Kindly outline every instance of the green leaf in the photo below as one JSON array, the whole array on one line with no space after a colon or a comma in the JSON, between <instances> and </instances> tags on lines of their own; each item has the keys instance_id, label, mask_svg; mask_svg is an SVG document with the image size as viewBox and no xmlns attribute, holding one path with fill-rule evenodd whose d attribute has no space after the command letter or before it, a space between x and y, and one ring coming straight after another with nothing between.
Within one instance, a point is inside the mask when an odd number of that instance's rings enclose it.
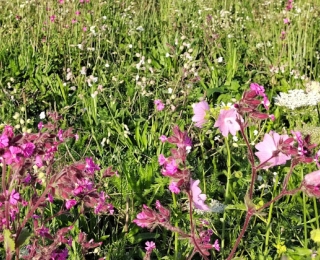
<instances>
[{"instance_id":1,"label":"green leaf","mask_svg":"<svg viewBox=\"0 0 320 260\"><path fill-rule=\"evenodd\" d=\"M18 248L27 243L27 241L28 241L31 234L26 228L23 228L17 239L16 244L16 248Z\"/></svg>"},{"instance_id":2,"label":"green leaf","mask_svg":"<svg viewBox=\"0 0 320 260\"><path fill-rule=\"evenodd\" d=\"M4 242L4 246L6 251L14 252L15 250L15 245L14 241L11 237L11 233L10 230L6 229L3 230Z\"/></svg>"}]
</instances>

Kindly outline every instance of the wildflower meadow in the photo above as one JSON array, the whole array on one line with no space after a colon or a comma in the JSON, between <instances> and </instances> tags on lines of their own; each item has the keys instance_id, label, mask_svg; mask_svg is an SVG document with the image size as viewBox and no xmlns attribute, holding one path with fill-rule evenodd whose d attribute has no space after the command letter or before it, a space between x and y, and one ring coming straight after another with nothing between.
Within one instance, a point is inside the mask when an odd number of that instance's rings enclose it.
<instances>
[{"instance_id":1,"label":"wildflower meadow","mask_svg":"<svg viewBox=\"0 0 320 260\"><path fill-rule=\"evenodd\" d=\"M320 63L320 0L222 0L0 0L0 27L0 259L75 260L79 259L116 260L156 259L171 260L255 259L259 260L284 259L320 259Z\"/></svg>"}]
</instances>

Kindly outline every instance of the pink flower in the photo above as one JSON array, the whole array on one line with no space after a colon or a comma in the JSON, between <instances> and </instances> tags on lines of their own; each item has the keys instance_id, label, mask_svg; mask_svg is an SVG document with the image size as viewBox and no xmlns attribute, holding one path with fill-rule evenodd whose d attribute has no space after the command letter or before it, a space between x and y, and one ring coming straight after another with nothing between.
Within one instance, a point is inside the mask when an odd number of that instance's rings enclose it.
<instances>
[{"instance_id":1,"label":"pink flower","mask_svg":"<svg viewBox=\"0 0 320 260\"><path fill-rule=\"evenodd\" d=\"M78 22L77 21L76 19L72 19L71 23L73 24Z\"/></svg>"},{"instance_id":2,"label":"pink flower","mask_svg":"<svg viewBox=\"0 0 320 260\"><path fill-rule=\"evenodd\" d=\"M181 193L180 192L180 190L176 182L171 182L169 186L169 190L174 193L177 194Z\"/></svg>"},{"instance_id":3,"label":"pink flower","mask_svg":"<svg viewBox=\"0 0 320 260\"><path fill-rule=\"evenodd\" d=\"M78 17L81 13L78 9L75 13Z\"/></svg>"},{"instance_id":4,"label":"pink flower","mask_svg":"<svg viewBox=\"0 0 320 260\"><path fill-rule=\"evenodd\" d=\"M195 125L197 127L202 128L203 125L207 122L206 115L210 108L207 102L205 101L201 101L201 102L193 104L193 108L194 116L192 117L192 121L195 122L196 122Z\"/></svg>"},{"instance_id":5,"label":"pink flower","mask_svg":"<svg viewBox=\"0 0 320 260\"><path fill-rule=\"evenodd\" d=\"M95 172L93 171L100 170L99 166L94 163L91 156L90 158L89 158L85 158L86 163L86 167L85 165L87 172L90 172L88 173L92 174Z\"/></svg>"},{"instance_id":6,"label":"pink flower","mask_svg":"<svg viewBox=\"0 0 320 260\"><path fill-rule=\"evenodd\" d=\"M259 143L255 146L258 151L260 152L256 152L255 155L259 158L260 162L260 164L267 162L263 168L264 169L278 165L281 165L286 163L286 161L291 159L291 157L281 152L281 145L285 140L289 138L288 135L280 135L277 133L272 131L269 134L265 134L264 137L263 141Z\"/></svg>"},{"instance_id":7,"label":"pink flower","mask_svg":"<svg viewBox=\"0 0 320 260\"><path fill-rule=\"evenodd\" d=\"M7 150L3 156L6 160L6 163L10 165L13 163L18 163L20 160L20 155L22 154L22 150L18 147L14 146L11 146L10 145L9 150Z\"/></svg>"},{"instance_id":8,"label":"pink flower","mask_svg":"<svg viewBox=\"0 0 320 260\"><path fill-rule=\"evenodd\" d=\"M286 19L283 19L284 24L289 24L290 22L289 18L284 18Z\"/></svg>"},{"instance_id":9,"label":"pink flower","mask_svg":"<svg viewBox=\"0 0 320 260\"><path fill-rule=\"evenodd\" d=\"M77 203L77 201L73 199L67 199L66 202L66 208L69 209L76 205Z\"/></svg>"},{"instance_id":10,"label":"pink flower","mask_svg":"<svg viewBox=\"0 0 320 260\"><path fill-rule=\"evenodd\" d=\"M190 189L192 193L192 198L195 208L198 209L205 211L209 211L211 209L205 204L206 196L205 194L201 194L202 191L201 190L198 186L200 182L200 180L196 180L190 179Z\"/></svg>"},{"instance_id":11,"label":"pink flower","mask_svg":"<svg viewBox=\"0 0 320 260\"><path fill-rule=\"evenodd\" d=\"M178 170L178 167L176 161L173 159L171 159L170 162L165 165L165 169L162 170L162 174L165 176L171 176L175 174Z\"/></svg>"},{"instance_id":12,"label":"pink flower","mask_svg":"<svg viewBox=\"0 0 320 260\"><path fill-rule=\"evenodd\" d=\"M50 20L51 22L55 22L56 15L55 17L55 15L51 15L53 16L50 16Z\"/></svg>"},{"instance_id":13,"label":"pink flower","mask_svg":"<svg viewBox=\"0 0 320 260\"><path fill-rule=\"evenodd\" d=\"M162 111L163 110L165 106L161 100L159 99L155 100L154 101L155 106L156 104L156 108L158 111Z\"/></svg>"},{"instance_id":14,"label":"pink flower","mask_svg":"<svg viewBox=\"0 0 320 260\"><path fill-rule=\"evenodd\" d=\"M43 162L41 156L37 155L35 159L35 165L39 168L41 168L43 166Z\"/></svg>"},{"instance_id":15,"label":"pink flower","mask_svg":"<svg viewBox=\"0 0 320 260\"><path fill-rule=\"evenodd\" d=\"M152 242L148 241L145 243L146 247L145 248L147 252L151 253L156 247L155 243L151 241Z\"/></svg>"},{"instance_id":16,"label":"pink flower","mask_svg":"<svg viewBox=\"0 0 320 260\"><path fill-rule=\"evenodd\" d=\"M220 247L218 239L216 239L213 246L214 249L219 252L220 251Z\"/></svg>"},{"instance_id":17,"label":"pink flower","mask_svg":"<svg viewBox=\"0 0 320 260\"><path fill-rule=\"evenodd\" d=\"M162 143L166 141L167 141L167 137L165 135L161 135L159 139Z\"/></svg>"},{"instance_id":18,"label":"pink flower","mask_svg":"<svg viewBox=\"0 0 320 260\"><path fill-rule=\"evenodd\" d=\"M256 94L262 97L263 97L263 104L264 106L268 111L270 103L267 96L266 96L264 87L259 85L260 84L255 83L251 83L250 85L250 89L256 92Z\"/></svg>"},{"instance_id":19,"label":"pink flower","mask_svg":"<svg viewBox=\"0 0 320 260\"><path fill-rule=\"evenodd\" d=\"M57 134L57 136L61 142L62 141L64 140L63 135L63 130L61 129L60 128Z\"/></svg>"},{"instance_id":20,"label":"pink flower","mask_svg":"<svg viewBox=\"0 0 320 260\"><path fill-rule=\"evenodd\" d=\"M158 162L160 166L164 165L166 162L167 161L164 155L162 154L160 154L158 158Z\"/></svg>"},{"instance_id":21,"label":"pink flower","mask_svg":"<svg viewBox=\"0 0 320 260\"><path fill-rule=\"evenodd\" d=\"M156 213L147 206L143 204L143 208L142 212L137 214L137 218L132 221L132 222L141 227L143 227L152 228L157 221L157 217Z\"/></svg>"},{"instance_id":22,"label":"pink flower","mask_svg":"<svg viewBox=\"0 0 320 260\"><path fill-rule=\"evenodd\" d=\"M243 119L242 118L235 109L231 109L227 110L222 109L216 122L215 123L214 127L219 127L220 130L223 136L227 137L229 132L233 135L236 135L236 132L241 129L240 128L239 121L243 123Z\"/></svg>"},{"instance_id":23,"label":"pink flower","mask_svg":"<svg viewBox=\"0 0 320 260\"><path fill-rule=\"evenodd\" d=\"M87 31L87 27L83 27L82 29L84 32Z\"/></svg>"},{"instance_id":24,"label":"pink flower","mask_svg":"<svg viewBox=\"0 0 320 260\"><path fill-rule=\"evenodd\" d=\"M8 138L12 138L13 136L13 127L9 125L6 125L3 132L4 135L7 135Z\"/></svg>"},{"instance_id":25,"label":"pink flower","mask_svg":"<svg viewBox=\"0 0 320 260\"><path fill-rule=\"evenodd\" d=\"M43 127L43 122L41 120L38 124L38 128L40 131Z\"/></svg>"},{"instance_id":26,"label":"pink flower","mask_svg":"<svg viewBox=\"0 0 320 260\"><path fill-rule=\"evenodd\" d=\"M17 205L17 204L20 199L20 194L13 189L10 195L10 197L9 201L11 205Z\"/></svg>"},{"instance_id":27,"label":"pink flower","mask_svg":"<svg viewBox=\"0 0 320 260\"><path fill-rule=\"evenodd\" d=\"M312 197L314 196L318 198L320 197L320 170L318 170L305 175L303 182L303 186L307 194Z\"/></svg>"},{"instance_id":28,"label":"pink flower","mask_svg":"<svg viewBox=\"0 0 320 260\"><path fill-rule=\"evenodd\" d=\"M33 143L29 142L30 143L26 143L22 145L21 146L23 154L26 158L28 158L33 154L35 147L35 145Z\"/></svg>"},{"instance_id":29,"label":"pink flower","mask_svg":"<svg viewBox=\"0 0 320 260\"><path fill-rule=\"evenodd\" d=\"M2 134L0 137L0 148L3 148L8 146L9 144L9 140L7 135L6 134Z\"/></svg>"}]
</instances>

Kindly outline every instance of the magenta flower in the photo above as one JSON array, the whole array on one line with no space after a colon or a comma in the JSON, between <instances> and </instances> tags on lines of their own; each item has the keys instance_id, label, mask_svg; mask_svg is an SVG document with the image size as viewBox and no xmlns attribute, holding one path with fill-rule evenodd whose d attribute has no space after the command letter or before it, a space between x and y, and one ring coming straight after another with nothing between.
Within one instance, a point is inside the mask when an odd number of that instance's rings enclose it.
<instances>
[{"instance_id":1,"label":"magenta flower","mask_svg":"<svg viewBox=\"0 0 320 260\"><path fill-rule=\"evenodd\" d=\"M92 174L95 172L93 171L97 171L100 170L99 166L94 163L92 159L92 157L88 158L85 158L86 164L86 166L85 166L88 173Z\"/></svg>"},{"instance_id":2,"label":"magenta flower","mask_svg":"<svg viewBox=\"0 0 320 260\"><path fill-rule=\"evenodd\" d=\"M265 134L262 142L258 143L255 147L259 151L254 154L259 158L260 162L260 164L265 163L267 164L261 168L266 169L277 165L281 165L286 163L286 161L291 159L291 157L285 154L280 151L281 149L280 145L287 139L289 138L288 135L280 135L277 133L272 131L268 134Z\"/></svg>"},{"instance_id":3,"label":"magenta flower","mask_svg":"<svg viewBox=\"0 0 320 260\"><path fill-rule=\"evenodd\" d=\"M61 142L62 141L64 140L63 136L63 132L65 132L61 129L60 128L57 134L57 136Z\"/></svg>"},{"instance_id":4,"label":"magenta flower","mask_svg":"<svg viewBox=\"0 0 320 260\"><path fill-rule=\"evenodd\" d=\"M6 134L2 134L0 137L0 148L4 148L8 146L9 144L9 139L7 135Z\"/></svg>"},{"instance_id":5,"label":"magenta flower","mask_svg":"<svg viewBox=\"0 0 320 260\"><path fill-rule=\"evenodd\" d=\"M18 147L14 146L11 146L10 145L9 150L7 150L3 156L6 160L6 163L10 165L13 163L18 163L20 160L20 155L22 154L22 150Z\"/></svg>"},{"instance_id":6,"label":"magenta flower","mask_svg":"<svg viewBox=\"0 0 320 260\"><path fill-rule=\"evenodd\" d=\"M53 16L50 16L50 20L51 22L55 22L56 15L55 17L55 15L51 15Z\"/></svg>"},{"instance_id":7,"label":"magenta flower","mask_svg":"<svg viewBox=\"0 0 320 260\"><path fill-rule=\"evenodd\" d=\"M41 120L38 124L38 129L41 130L42 129L44 125L42 121Z\"/></svg>"},{"instance_id":8,"label":"magenta flower","mask_svg":"<svg viewBox=\"0 0 320 260\"><path fill-rule=\"evenodd\" d=\"M283 19L284 24L289 24L290 22L289 18L284 18L286 19Z\"/></svg>"},{"instance_id":9,"label":"magenta flower","mask_svg":"<svg viewBox=\"0 0 320 260\"><path fill-rule=\"evenodd\" d=\"M263 97L263 104L264 106L268 111L270 103L267 96L266 96L264 87L259 85L260 84L255 83L251 83L250 85L250 89L256 92L256 94L262 97Z\"/></svg>"},{"instance_id":10,"label":"magenta flower","mask_svg":"<svg viewBox=\"0 0 320 260\"><path fill-rule=\"evenodd\" d=\"M164 155L162 154L160 154L158 158L158 162L160 166L164 165L166 162L167 161Z\"/></svg>"},{"instance_id":11,"label":"magenta flower","mask_svg":"<svg viewBox=\"0 0 320 260\"><path fill-rule=\"evenodd\" d=\"M26 143L22 145L21 146L23 154L26 158L28 158L33 154L35 147L35 145L33 143L29 142L30 143Z\"/></svg>"},{"instance_id":12,"label":"magenta flower","mask_svg":"<svg viewBox=\"0 0 320 260\"><path fill-rule=\"evenodd\" d=\"M195 126L201 128L207 122L206 115L210 108L207 102L205 101L201 101L201 102L193 104L193 108L194 116L192 117L192 121L195 122Z\"/></svg>"},{"instance_id":13,"label":"magenta flower","mask_svg":"<svg viewBox=\"0 0 320 260\"><path fill-rule=\"evenodd\" d=\"M145 243L146 247L145 248L147 252L151 253L156 247L155 243L153 241L149 242L151 241L148 241Z\"/></svg>"},{"instance_id":14,"label":"magenta flower","mask_svg":"<svg viewBox=\"0 0 320 260\"><path fill-rule=\"evenodd\" d=\"M137 218L132 221L132 222L141 227L143 227L152 228L155 224L157 221L157 217L156 213L147 206L145 205L143 205L143 211L137 214Z\"/></svg>"},{"instance_id":15,"label":"magenta flower","mask_svg":"<svg viewBox=\"0 0 320 260\"><path fill-rule=\"evenodd\" d=\"M169 190L174 193L177 194L181 193L180 192L179 185L178 187L177 182L171 182L169 186Z\"/></svg>"},{"instance_id":16,"label":"magenta flower","mask_svg":"<svg viewBox=\"0 0 320 260\"><path fill-rule=\"evenodd\" d=\"M167 137L165 135L161 135L159 139L162 143L167 141Z\"/></svg>"},{"instance_id":17,"label":"magenta flower","mask_svg":"<svg viewBox=\"0 0 320 260\"><path fill-rule=\"evenodd\" d=\"M227 137L229 132L234 136L235 134L236 136L236 132L240 130L239 120L241 122L243 122L243 120L241 116L238 113L236 109L232 109L226 110L222 109L216 122L215 123L214 127L219 127L220 130L223 136Z\"/></svg>"},{"instance_id":18,"label":"magenta flower","mask_svg":"<svg viewBox=\"0 0 320 260\"><path fill-rule=\"evenodd\" d=\"M201 194L202 191L201 190L198 186L200 182L200 180L196 180L190 179L190 189L192 193L192 198L195 208L198 209L205 211L209 211L211 209L205 204L206 196L205 194Z\"/></svg>"},{"instance_id":19,"label":"magenta flower","mask_svg":"<svg viewBox=\"0 0 320 260\"><path fill-rule=\"evenodd\" d=\"M220 247L218 239L216 239L213 246L214 249L219 252L220 251Z\"/></svg>"},{"instance_id":20,"label":"magenta flower","mask_svg":"<svg viewBox=\"0 0 320 260\"><path fill-rule=\"evenodd\" d=\"M314 196L318 198L320 198L320 170L318 170L305 175L303 182L303 186L307 194L312 197Z\"/></svg>"},{"instance_id":21,"label":"magenta flower","mask_svg":"<svg viewBox=\"0 0 320 260\"><path fill-rule=\"evenodd\" d=\"M69 209L76 205L77 203L77 201L73 199L67 199L66 202L66 208Z\"/></svg>"},{"instance_id":22,"label":"magenta flower","mask_svg":"<svg viewBox=\"0 0 320 260\"><path fill-rule=\"evenodd\" d=\"M9 125L6 125L3 132L4 135L7 135L8 138L12 138L13 136L13 127Z\"/></svg>"},{"instance_id":23,"label":"magenta flower","mask_svg":"<svg viewBox=\"0 0 320 260\"><path fill-rule=\"evenodd\" d=\"M154 99L154 103L156 107L156 108L158 111L162 111L163 110L165 106L161 100L159 99L155 100Z\"/></svg>"},{"instance_id":24,"label":"magenta flower","mask_svg":"<svg viewBox=\"0 0 320 260\"><path fill-rule=\"evenodd\" d=\"M17 204L20 199L20 194L13 189L10 195L9 201L11 205L17 205Z\"/></svg>"},{"instance_id":25,"label":"magenta flower","mask_svg":"<svg viewBox=\"0 0 320 260\"><path fill-rule=\"evenodd\" d=\"M162 170L162 174L165 176L171 176L175 174L178 170L178 166L175 160L173 159L171 159L169 163L165 164L165 168L163 169Z\"/></svg>"},{"instance_id":26,"label":"magenta flower","mask_svg":"<svg viewBox=\"0 0 320 260\"><path fill-rule=\"evenodd\" d=\"M41 168L43 166L43 162L41 156L37 155L35 159L35 165L39 168Z\"/></svg>"}]
</instances>

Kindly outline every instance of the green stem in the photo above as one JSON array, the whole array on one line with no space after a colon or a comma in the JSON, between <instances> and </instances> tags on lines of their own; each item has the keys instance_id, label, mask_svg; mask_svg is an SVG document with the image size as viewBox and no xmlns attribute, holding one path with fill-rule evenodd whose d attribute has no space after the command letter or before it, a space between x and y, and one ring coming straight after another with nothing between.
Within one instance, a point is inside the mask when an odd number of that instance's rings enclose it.
<instances>
[{"instance_id":1,"label":"green stem","mask_svg":"<svg viewBox=\"0 0 320 260\"><path fill-rule=\"evenodd\" d=\"M178 258L179 242L178 237L180 235L176 232L174 232L174 259L177 260ZM176 210L177 204L177 202L176 197L174 193L172 193L173 202L173 206ZM174 225L175 223L175 227L179 227L178 222L178 221L176 218Z\"/></svg>"},{"instance_id":2,"label":"green stem","mask_svg":"<svg viewBox=\"0 0 320 260\"><path fill-rule=\"evenodd\" d=\"M225 137L225 142L227 150L227 180L225 194L225 203L228 204L229 198L229 190L231 174L231 155L230 148L228 140L228 137ZM226 209L223 214L222 231L221 249L222 257L224 258L225 239L226 220L227 214Z\"/></svg>"},{"instance_id":3,"label":"green stem","mask_svg":"<svg viewBox=\"0 0 320 260\"><path fill-rule=\"evenodd\" d=\"M303 211L304 227L304 248L308 248L308 244L307 227L307 216L306 201L306 197L304 191L303 194ZM304 176L303 175L303 170L301 170L301 174L302 180Z\"/></svg>"},{"instance_id":4,"label":"green stem","mask_svg":"<svg viewBox=\"0 0 320 260\"><path fill-rule=\"evenodd\" d=\"M274 203L273 202L270 206L269 215L268 213L267 227L267 231L265 237L265 248L264 255L268 255L268 251L269 237L271 230L271 224L272 212ZM274 185L273 193L273 197L274 196L276 189L277 185ZM278 183L278 176L277 174L275 183Z\"/></svg>"}]
</instances>

